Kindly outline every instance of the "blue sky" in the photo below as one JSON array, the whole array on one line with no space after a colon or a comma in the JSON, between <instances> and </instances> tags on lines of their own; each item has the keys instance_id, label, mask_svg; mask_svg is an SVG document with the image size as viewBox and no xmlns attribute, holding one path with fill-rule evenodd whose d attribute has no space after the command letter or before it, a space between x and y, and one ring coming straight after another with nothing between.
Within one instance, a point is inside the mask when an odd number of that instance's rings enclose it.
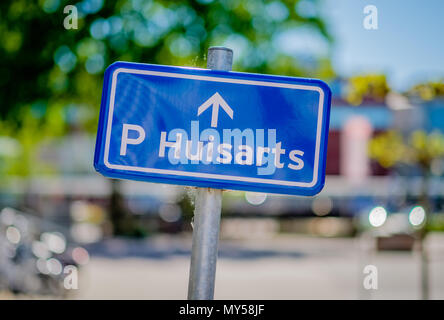
<instances>
[{"instance_id":1,"label":"blue sky","mask_svg":"<svg viewBox=\"0 0 444 320\"><path fill-rule=\"evenodd\" d=\"M332 51L332 62L337 73L346 76L364 72L382 72L387 74L390 83L394 88L402 90L420 81L433 80L444 78L444 0L321 0L322 6L322 14L326 17L335 39ZM378 30L366 30L363 26L364 15L363 10L366 5L375 5L378 10Z\"/></svg>"}]
</instances>

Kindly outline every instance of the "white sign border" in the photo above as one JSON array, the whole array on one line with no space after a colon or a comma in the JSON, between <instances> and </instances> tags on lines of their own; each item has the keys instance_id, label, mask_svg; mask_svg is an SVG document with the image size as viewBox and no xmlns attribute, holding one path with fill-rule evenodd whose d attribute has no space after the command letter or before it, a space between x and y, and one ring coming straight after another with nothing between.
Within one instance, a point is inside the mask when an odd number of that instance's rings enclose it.
<instances>
[{"instance_id":1,"label":"white sign border","mask_svg":"<svg viewBox=\"0 0 444 320\"><path fill-rule=\"evenodd\" d=\"M160 174L165 174L186 177L193 177L236 182L244 182L266 184L281 186L310 188L316 185L318 179L319 159L321 137L324 96L324 92L319 86L300 85L252 80L234 79L210 76L202 76L145 70L141 70L126 68L118 68L113 72L107 124L104 158L104 165L110 169L124 170ZM294 89L317 91L320 95L318 113L315 155L313 178L312 182L297 182L282 180L269 179L246 177L185 171L139 167L111 164L108 159L109 157L110 139L111 135L117 78L120 73L140 74L147 75L207 81L231 83L262 86L275 87Z\"/></svg>"}]
</instances>

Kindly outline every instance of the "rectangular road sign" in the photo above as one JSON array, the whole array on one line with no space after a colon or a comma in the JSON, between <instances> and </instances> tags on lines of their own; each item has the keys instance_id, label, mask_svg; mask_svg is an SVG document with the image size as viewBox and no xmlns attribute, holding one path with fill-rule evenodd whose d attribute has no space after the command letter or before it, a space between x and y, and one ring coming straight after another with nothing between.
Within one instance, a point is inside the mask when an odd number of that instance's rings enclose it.
<instances>
[{"instance_id":1,"label":"rectangular road sign","mask_svg":"<svg viewBox=\"0 0 444 320\"><path fill-rule=\"evenodd\" d=\"M118 62L108 67L105 74L94 164L97 171L108 177L204 187L300 195L315 195L322 189L325 179L325 169L331 95L329 87L320 80L168 66Z\"/></svg>"}]
</instances>

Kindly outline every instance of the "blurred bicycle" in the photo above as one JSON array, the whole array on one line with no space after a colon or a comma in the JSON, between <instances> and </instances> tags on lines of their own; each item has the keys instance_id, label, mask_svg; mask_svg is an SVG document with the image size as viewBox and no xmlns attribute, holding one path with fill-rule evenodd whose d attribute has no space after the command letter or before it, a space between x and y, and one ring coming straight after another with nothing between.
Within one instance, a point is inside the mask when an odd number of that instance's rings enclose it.
<instances>
[{"instance_id":1,"label":"blurred bicycle","mask_svg":"<svg viewBox=\"0 0 444 320\"><path fill-rule=\"evenodd\" d=\"M77 270L89 261L89 254L85 249L67 240L66 233L60 232L61 228L51 223L12 208L4 208L0 213L0 290L8 291L14 294L39 295L49 295L63 298L69 294L71 288L65 284L66 275L65 270Z\"/></svg>"}]
</instances>

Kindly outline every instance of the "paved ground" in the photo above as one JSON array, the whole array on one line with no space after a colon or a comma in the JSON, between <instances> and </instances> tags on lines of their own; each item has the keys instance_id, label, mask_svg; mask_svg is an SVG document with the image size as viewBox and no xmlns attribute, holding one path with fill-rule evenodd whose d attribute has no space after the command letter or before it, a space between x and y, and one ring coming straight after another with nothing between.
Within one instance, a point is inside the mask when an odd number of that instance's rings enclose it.
<instances>
[{"instance_id":1,"label":"paved ground","mask_svg":"<svg viewBox=\"0 0 444 320\"><path fill-rule=\"evenodd\" d=\"M215 299L420 299L420 280L419 257L417 253L391 252L371 254L362 249L362 243L355 239L325 239L296 236L281 236L270 239L239 241L222 241L218 263ZM189 261L191 243L189 238L164 236L141 242L131 242L120 240L113 240L91 248L92 256L90 263L83 271L79 281L79 289L74 298L91 299L186 299ZM444 300L444 236L433 234L429 241L431 256L430 270L431 278L431 298ZM378 289L372 291L364 290L362 283L364 278L363 269L368 263L378 267Z\"/></svg>"}]
</instances>

